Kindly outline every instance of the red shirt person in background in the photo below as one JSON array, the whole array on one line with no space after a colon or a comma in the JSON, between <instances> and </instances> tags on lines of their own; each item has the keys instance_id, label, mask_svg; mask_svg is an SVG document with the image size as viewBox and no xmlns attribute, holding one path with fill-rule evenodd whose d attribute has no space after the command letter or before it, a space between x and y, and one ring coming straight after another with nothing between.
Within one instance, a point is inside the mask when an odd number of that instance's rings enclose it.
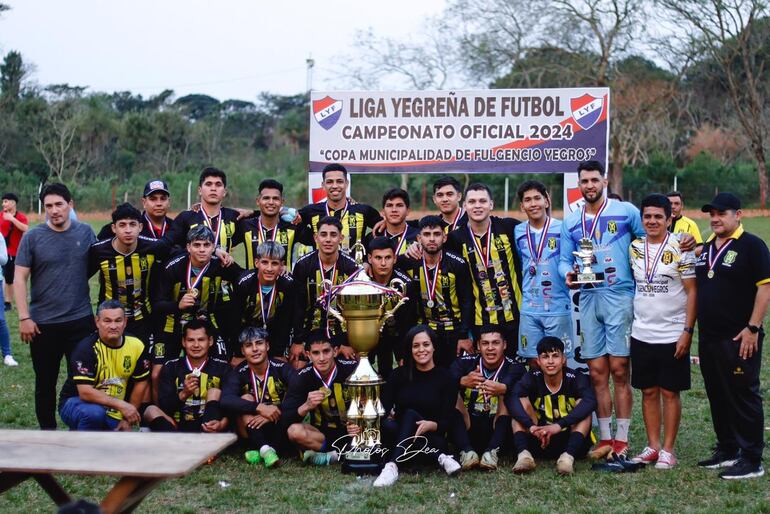
<instances>
[{"instance_id":1,"label":"red shirt person in background","mask_svg":"<svg viewBox=\"0 0 770 514\"><path fill-rule=\"evenodd\" d=\"M5 193L2 197L2 216L0 219L0 232L5 240L8 252L8 262L2 267L4 280L4 309L7 311L11 309L11 299L13 294L12 287L14 274L15 260L19 244L23 234L29 229L27 216L17 210L18 197L13 193Z\"/></svg>"}]
</instances>

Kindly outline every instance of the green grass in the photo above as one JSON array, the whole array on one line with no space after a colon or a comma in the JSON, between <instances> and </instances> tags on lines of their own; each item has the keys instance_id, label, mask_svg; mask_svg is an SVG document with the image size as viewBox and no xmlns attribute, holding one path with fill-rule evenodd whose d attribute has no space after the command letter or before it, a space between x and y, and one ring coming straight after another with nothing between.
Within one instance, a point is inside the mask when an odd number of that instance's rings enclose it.
<instances>
[{"instance_id":1,"label":"green grass","mask_svg":"<svg viewBox=\"0 0 770 514\"><path fill-rule=\"evenodd\" d=\"M212 464L204 466L187 477L166 481L143 502L137 512L245 512L284 511L370 512L379 511L454 512L584 512L607 511L640 512L707 511L770 512L770 492L768 477L735 483L719 480L715 472L698 469L695 462L708 454L714 442L709 410L699 369L692 366L693 388L683 395L683 418L677 445L680 467L670 471L644 470L636 474L612 475L592 472L587 461L578 462L576 475L565 478L555 476L554 462L540 462L537 470L527 477L511 474L512 461L503 459L501 469L495 473L470 472L451 479L436 471L418 474L403 474L396 486L384 491L371 488L371 479L340 474L339 467L309 469L292 460L272 471L246 464L235 445ZM17 317L13 311L9 317L15 355L20 362L19 368L0 367L0 428L36 428L33 405L33 374L27 349L17 337ZM0 512L51 512L54 506L36 482L29 481L0 496ZM59 476L60 480L73 496L99 501L116 480L108 477ZM641 397L636 393L631 438L632 448L641 449L646 442L641 416ZM746 219L745 228L770 241L770 218ZM765 361L762 390L766 412L770 412L769 367Z\"/></svg>"}]
</instances>

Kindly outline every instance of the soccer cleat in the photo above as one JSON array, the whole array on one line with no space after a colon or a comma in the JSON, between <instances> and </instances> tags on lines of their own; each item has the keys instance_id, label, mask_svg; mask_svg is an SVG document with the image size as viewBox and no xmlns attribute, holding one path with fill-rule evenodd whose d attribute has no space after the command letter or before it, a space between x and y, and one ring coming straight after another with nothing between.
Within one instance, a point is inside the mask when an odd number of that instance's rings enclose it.
<instances>
[{"instance_id":1,"label":"soccer cleat","mask_svg":"<svg viewBox=\"0 0 770 514\"><path fill-rule=\"evenodd\" d=\"M18 362L14 359L12 355L6 355L3 361L6 366L15 367L13 366L18 366Z\"/></svg>"},{"instance_id":2,"label":"soccer cleat","mask_svg":"<svg viewBox=\"0 0 770 514\"><path fill-rule=\"evenodd\" d=\"M525 473L533 471L536 467L535 461L531 453L527 450L522 450L518 455L516 463L514 464L513 471L515 473Z\"/></svg>"},{"instance_id":3,"label":"soccer cleat","mask_svg":"<svg viewBox=\"0 0 770 514\"><path fill-rule=\"evenodd\" d=\"M480 468L486 470L492 471L497 470L499 458L498 457L498 449L497 448L483 452L480 463Z\"/></svg>"},{"instance_id":4,"label":"soccer cleat","mask_svg":"<svg viewBox=\"0 0 770 514\"><path fill-rule=\"evenodd\" d=\"M449 476L453 476L457 474L461 469L460 465L451 455L441 454L438 458L438 463L445 471Z\"/></svg>"},{"instance_id":5,"label":"soccer cleat","mask_svg":"<svg viewBox=\"0 0 770 514\"><path fill-rule=\"evenodd\" d=\"M460 451L460 462L461 466L464 471L472 469L479 465L479 456L475 451L471 450L469 451Z\"/></svg>"},{"instance_id":6,"label":"soccer cleat","mask_svg":"<svg viewBox=\"0 0 770 514\"><path fill-rule=\"evenodd\" d=\"M318 452L311 450L306 450L303 455L303 462L307 464L311 464L319 466L324 466L330 464L337 461L337 455L335 451L327 452Z\"/></svg>"},{"instance_id":7,"label":"soccer cleat","mask_svg":"<svg viewBox=\"0 0 770 514\"><path fill-rule=\"evenodd\" d=\"M259 451L255 450L249 450L244 453L244 457L247 462L251 464L259 464L263 461Z\"/></svg>"},{"instance_id":8,"label":"soccer cleat","mask_svg":"<svg viewBox=\"0 0 770 514\"><path fill-rule=\"evenodd\" d=\"M275 450L271 448L265 451L262 457L264 464L266 468L270 468L278 464L279 464L280 460Z\"/></svg>"},{"instance_id":9,"label":"soccer cleat","mask_svg":"<svg viewBox=\"0 0 770 514\"><path fill-rule=\"evenodd\" d=\"M719 449L715 449L711 457L707 459L698 462L698 466L709 469L716 469L729 467L735 465L738 459L737 452L726 452Z\"/></svg>"},{"instance_id":10,"label":"soccer cleat","mask_svg":"<svg viewBox=\"0 0 770 514\"><path fill-rule=\"evenodd\" d=\"M388 487L393 485L397 481L398 477L398 469L395 463L391 462L387 462L383 468L380 474L373 483L373 487Z\"/></svg>"},{"instance_id":11,"label":"soccer cleat","mask_svg":"<svg viewBox=\"0 0 770 514\"><path fill-rule=\"evenodd\" d=\"M654 463L658 460L660 452L656 449L646 446L643 451L631 459L631 461L637 463L650 464Z\"/></svg>"},{"instance_id":12,"label":"soccer cleat","mask_svg":"<svg viewBox=\"0 0 770 514\"><path fill-rule=\"evenodd\" d=\"M574 473L574 457L566 452L563 452L558 459L556 463L556 470L559 475L570 475Z\"/></svg>"},{"instance_id":13,"label":"soccer cleat","mask_svg":"<svg viewBox=\"0 0 770 514\"><path fill-rule=\"evenodd\" d=\"M598 460L607 457L613 450L614 440L609 439L607 440L600 440L593 449L589 452L589 456L591 459Z\"/></svg>"},{"instance_id":14,"label":"soccer cleat","mask_svg":"<svg viewBox=\"0 0 770 514\"><path fill-rule=\"evenodd\" d=\"M627 456L629 447L627 441L622 441L614 440L612 446L612 453L617 456L620 457L620 456L625 457Z\"/></svg>"},{"instance_id":15,"label":"soccer cleat","mask_svg":"<svg viewBox=\"0 0 770 514\"><path fill-rule=\"evenodd\" d=\"M668 452L664 450L660 450L657 461L655 465L655 469L671 469L676 466L677 460L675 456L672 452Z\"/></svg>"},{"instance_id":16,"label":"soccer cleat","mask_svg":"<svg viewBox=\"0 0 770 514\"><path fill-rule=\"evenodd\" d=\"M762 477L765 473L761 463L752 463L743 458L739 458L736 463L723 471L719 474L720 478L728 480L736 480Z\"/></svg>"}]
</instances>

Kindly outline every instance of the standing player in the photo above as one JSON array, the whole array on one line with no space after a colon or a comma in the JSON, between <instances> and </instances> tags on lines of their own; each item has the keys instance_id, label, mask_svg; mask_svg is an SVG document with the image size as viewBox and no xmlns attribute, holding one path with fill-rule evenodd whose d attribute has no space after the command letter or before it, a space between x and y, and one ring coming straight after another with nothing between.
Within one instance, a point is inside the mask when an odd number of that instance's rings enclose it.
<instances>
[{"instance_id":1,"label":"standing player","mask_svg":"<svg viewBox=\"0 0 770 514\"><path fill-rule=\"evenodd\" d=\"M303 451L303 461L317 465L326 465L338 461L339 455L333 444L339 439L347 436L345 393L343 386L345 379L352 374L358 363L354 361L336 359L337 350L321 331L316 331L309 334L305 339L305 345L310 364L298 372L295 378L291 381L283 404L281 420L286 427L289 440ZM309 423L302 422L309 414Z\"/></svg>"},{"instance_id":2,"label":"standing player","mask_svg":"<svg viewBox=\"0 0 770 514\"><path fill-rule=\"evenodd\" d=\"M140 235L150 239L160 239L164 237L170 228L174 220L167 216L169 210L170 204L169 190L168 186L164 181L155 179L147 182L143 191L143 195L141 200L144 211L142 213L142 225ZM97 236L99 240L111 239L114 235L110 222L102 227Z\"/></svg>"},{"instance_id":3,"label":"standing player","mask_svg":"<svg viewBox=\"0 0 770 514\"><path fill-rule=\"evenodd\" d=\"M410 212L410 201L408 193L402 189L398 188L394 188L387 191L383 196L383 213L385 224L385 228L383 232L379 233L371 232L366 236L365 241L367 249L371 240L375 237L384 236L392 240L396 255L399 256L405 253L410 245L416 240L418 229L407 225L406 219Z\"/></svg>"},{"instance_id":4,"label":"standing player","mask_svg":"<svg viewBox=\"0 0 770 514\"><path fill-rule=\"evenodd\" d=\"M367 229L372 229L381 219L380 214L372 207L368 205L350 202L346 195L348 185L347 170L342 164L329 164L322 171L322 184L327 196L326 201L307 205L298 212L303 227L308 227L315 236L321 228L317 225L322 218L331 216L340 221L342 228L341 249L348 254L356 243L363 242Z\"/></svg>"},{"instance_id":5,"label":"standing player","mask_svg":"<svg viewBox=\"0 0 770 514\"><path fill-rule=\"evenodd\" d=\"M290 273L292 269L294 249L297 242L310 245L312 240L305 240L304 236L299 227L281 219L281 209L284 205L283 186L280 182L272 179L265 179L259 183L259 194L257 198L258 216L245 218L238 222L236 240L244 240L246 255L246 269L255 269L257 260L256 256L258 247L261 243L270 241L278 243L284 248L284 256L285 272Z\"/></svg>"},{"instance_id":6,"label":"standing player","mask_svg":"<svg viewBox=\"0 0 770 514\"><path fill-rule=\"evenodd\" d=\"M524 473L534 470L536 465L532 454L553 458L557 457L556 470L561 476L574 473L574 460L585 455L590 445L591 418L596 405L596 400L589 381L584 375L566 367L566 357L563 343L559 338L547 336L537 343L538 366L523 376L506 399L507 406L513 417L514 445L518 457L513 469L514 473Z\"/></svg>"},{"instance_id":7,"label":"standing player","mask_svg":"<svg viewBox=\"0 0 770 514\"><path fill-rule=\"evenodd\" d=\"M17 210L18 198L14 193L5 193L2 197L2 217L0 217L0 234L5 239L8 256L8 260L2 267L4 283L4 310L8 312L11 308L11 299L13 295L12 287L14 280L14 264L20 242L23 235L29 228L28 220L26 216Z\"/></svg>"},{"instance_id":8,"label":"standing player","mask_svg":"<svg viewBox=\"0 0 770 514\"><path fill-rule=\"evenodd\" d=\"M115 298L126 308L127 332L139 338L150 348L153 342L152 336L154 329L151 313L150 290L152 279L157 271L156 262L164 260L167 256L168 248L165 244L141 236L143 215L135 208L128 203L119 205L112 214L111 230L114 237L93 244L89 251L89 276L98 273L99 287L99 302Z\"/></svg>"},{"instance_id":9,"label":"standing player","mask_svg":"<svg viewBox=\"0 0 770 514\"><path fill-rule=\"evenodd\" d=\"M699 254L703 244L701 233L696 223L691 219L683 215L684 205L683 195L677 191L671 191L666 195L670 201L672 210L672 219L669 227L669 231L674 234L683 233L690 234L695 239L696 245L696 254Z\"/></svg>"},{"instance_id":10,"label":"standing player","mask_svg":"<svg viewBox=\"0 0 770 514\"><path fill-rule=\"evenodd\" d=\"M56 429L56 386L62 356L71 364L70 356L76 345L94 330L94 321L90 300L88 281L88 253L90 245L96 241L91 226L71 220L72 199L68 188L61 184L49 184L43 188L40 197L46 212L47 222L29 230L20 243L15 266L14 292L19 318L19 331L22 341L29 342L35 378L35 407L37 419L42 429ZM30 304L27 303L27 278L31 281Z\"/></svg>"},{"instance_id":11,"label":"standing player","mask_svg":"<svg viewBox=\"0 0 770 514\"><path fill-rule=\"evenodd\" d=\"M213 343L213 333L210 326L205 322L194 319L184 325L182 339L184 356L169 360L163 366L159 379L158 404L150 406L145 410L144 417L152 431L204 432L209 433L221 432L227 429L228 421L221 409L222 383L225 377L230 371L230 366L226 361L208 356Z\"/></svg>"},{"instance_id":12,"label":"standing player","mask_svg":"<svg viewBox=\"0 0 770 514\"><path fill-rule=\"evenodd\" d=\"M323 330L336 347L341 347L340 351L345 358L349 359L355 357L355 352L347 343L346 336L338 320L328 319L326 306L316 306L318 299L324 296L324 281L328 280L333 285L339 285L356 273L358 267L352 259L340 251L340 243L342 239L342 223L336 218L329 216L318 220L315 242L318 249L302 257L296 264L293 271L293 277L296 290L296 312L294 337L289 358L297 367L308 335L313 330Z\"/></svg>"},{"instance_id":13,"label":"standing player","mask_svg":"<svg viewBox=\"0 0 770 514\"><path fill-rule=\"evenodd\" d=\"M523 211L527 216L527 222L517 225L515 229L516 243L522 262L522 300L518 355L528 360L530 365L534 365L537 358L536 343L546 336L560 337L565 342L565 352L569 358L572 354L572 343L571 339L572 325L570 310L571 300L565 283L559 278L560 238L562 222L549 216L551 204L545 185L536 181L526 181L518 189L517 194Z\"/></svg>"},{"instance_id":14,"label":"standing player","mask_svg":"<svg viewBox=\"0 0 770 514\"><path fill-rule=\"evenodd\" d=\"M443 248L447 238L440 216L429 215L420 219L418 241L422 251L422 256L416 259L405 255L399 257L397 266L409 274L420 286L420 297L418 309L420 323L428 325L436 333L436 345L434 359L437 365L448 368L455 358L472 345L469 335L470 324L473 320L474 302L470 284L470 274L465 260Z\"/></svg>"},{"instance_id":15,"label":"standing player","mask_svg":"<svg viewBox=\"0 0 770 514\"><path fill-rule=\"evenodd\" d=\"M741 479L759 477L765 473L761 463L765 442L763 404L760 386L760 374L764 333L762 325L770 300L770 252L762 239L745 231L741 222L742 214L740 200L733 194L724 192L719 194L701 210L709 213L713 235L708 239L696 264L700 365L709 402L718 445L710 458L699 462L699 466L712 469L728 467L719 474L722 479Z\"/></svg>"},{"instance_id":16,"label":"standing player","mask_svg":"<svg viewBox=\"0 0 770 514\"><path fill-rule=\"evenodd\" d=\"M276 241L265 241L256 248L255 257L256 269L245 272L237 282L235 290L242 312L241 322L243 327L260 327L266 329L270 335L270 356L281 359L285 358L296 314L295 286L291 276L281 274L286 257L284 247Z\"/></svg>"},{"instance_id":17,"label":"standing player","mask_svg":"<svg viewBox=\"0 0 770 514\"><path fill-rule=\"evenodd\" d=\"M458 358L451 366L450 372L459 385L458 415L453 418L451 432L455 445L461 449L460 462L464 470L471 469L477 466L487 470L496 470L498 465L498 453L511 435L511 418L503 401L506 394L521 378L525 372L524 366L505 356L506 343L496 326L483 326L480 331L480 338L478 342L479 355L469 355ZM483 454L479 461L478 452Z\"/></svg>"},{"instance_id":18,"label":"standing player","mask_svg":"<svg viewBox=\"0 0 770 514\"><path fill-rule=\"evenodd\" d=\"M446 233L448 233L467 224L468 218L467 214L462 207L462 198L463 196L462 187L459 181L453 177L448 176L444 176L435 181L433 185L433 201L439 211L442 222L442 227Z\"/></svg>"},{"instance_id":19,"label":"standing player","mask_svg":"<svg viewBox=\"0 0 770 514\"><path fill-rule=\"evenodd\" d=\"M602 164L597 161L586 161L578 166L579 187L585 202L583 208L572 213L564 220L561 229L559 275L566 278L566 285L572 289L576 275L573 269L575 258L573 254L582 238L593 241L594 259L593 271L604 274L604 280L601 284L583 286L580 292L579 302L581 329L581 356L588 360L591 381L598 401L597 413L601 439L591 454L592 458L601 458L612 452L619 455L627 453L629 429L632 411L632 393L629 382L630 329L633 318L634 283L629 262L629 248L632 240L644 235L638 210L632 204L606 198L604 192L607 184ZM617 421L617 430L613 440L610 428L613 404L609 386L610 374L614 383L614 404Z\"/></svg>"},{"instance_id":20,"label":"standing player","mask_svg":"<svg viewBox=\"0 0 770 514\"><path fill-rule=\"evenodd\" d=\"M665 195L653 194L642 199L641 215L646 237L633 241L630 252L631 264L636 285L634 301L634 317L631 333L632 386L643 391L643 414L648 442L646 448L632 460L654 465L659 469L671 469L677 462L673 449L681 417L680 391L690 389L690 362L689 353L696 313L695 258L693 252L681 252L678 236L667 233L667 227L671 220L671 203ZM660 442L661 411L663 416L664 444ZM661 410L661 396L664 404Z\"/></svg>"},{"instance_id":21,"label":"standing player","mask_svg":"<svg viewBox=\"0 0 770 514\"><path fill-rule=\"evenodd\" d=\"M17 366L18 364L13 357L11 352L10 335L6 318L5 310L0 310L0 345L4 358L4 364L8 366ZM8 256L6 247L5 238L0 238L0 265L4 265L8 261ZM0 297L2 297L2 288L0 285ZM2 282L2 276L0 276L0 282Z\"/></svg>"},{"instance_id":22,"label":"standing player","mask_svg":"<svg viewBox=\"0 0 770 514\"><path fill-rule=\"evenodd\" d=\"M519 221L511 218L500 218L490 215L493 205L491 190L485 184L475 183L469 186L465 194L465 207L468 217L468 225L449 233L447 244L448 249L462 256L467 263L472 277L472 289L474 300L474 312L472 328L474 338L478 340L480 326L491 324L498 326L504 339L510 343L505 353L512 357L516 355L519 323L519 307L521 300L520 258L515 245L514 230ZM474 351L472 345L463 349L469 353Z\"/></svg>"},{"instance_id":23,"label":"standing player","mask_svg":"<svg viewBox=\"0 0 770 514\"><path fill-rule=\"evenodd\" d=\"M240 333L241 351L246 359L228 375L223 386L222 406L229 414L237 416L237 429L240 436L247 440L250 450L246 452L246 460L252 463L263 462L267 468L275 466L279 460L277 451L285 448L287 440L281 424L281 418L284 400L289 384L296 374L293 367L285 362L272 359L268 357L271 352L268 333L264 328L247 327Z\"/></svg>"}]
</instances>

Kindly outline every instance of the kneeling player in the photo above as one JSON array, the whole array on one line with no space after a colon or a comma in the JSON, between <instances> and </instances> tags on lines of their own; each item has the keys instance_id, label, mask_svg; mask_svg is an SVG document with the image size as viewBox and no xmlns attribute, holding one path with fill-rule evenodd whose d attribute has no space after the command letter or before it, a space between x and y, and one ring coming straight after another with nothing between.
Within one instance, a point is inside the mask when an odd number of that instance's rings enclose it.
<instances>
[{"instance_id":1,"label":"kneeling player","mask_svg":"<svg viewBox=\"0 0 770 514\"><path fill-rule=\"evenodd\" d=\"M152 431L213 432L221 432L227 428L228 421L221 411L220 404L222 382L231 369L225 360L209 357L209 351L213 344L212 330L207 323L194 319L184 325L182 341L185 356L167 361L164 365L159 378L158 405L149 406L144 413L145 420Z\"/></svg>"},{"instance_id":2,"label":"kneeling player","mask_svg":"<svg viewBox=\"0 0 770 514\"><path fill-rule=\"evenodd\" d=\"M518 383L511 394L506 397L507 406L513 417L514 444L518 457L513 469L515 473L529 472L535 469L534 454L548 458L558 457L556 468L558 473L564 475L574 473L574 458L584 456L590 446L591 415L596 407L596 399L587 377L565 366L564 343L558 337L546 336L537 345L537 362L539 369L528 372Z\"/></svg>"},{"instance_id":3,"label":"kneeling player","mask_svg":"<svg viewBox=\"0 0 770 514\"><path fill-rule=\"evenodd\" d=\"M302 460L319 465L325 465L339 460L339 455L333 445L339 439L353 433L354 425L350 429L345 425L346 409L343 388L344 381L356 369L357 361L336 360L338 348L334 348L323 332L315 331L307 339L305 345L310 364L299 371L291 383L285 399L282 420L287 428L287 433L289 440L304 451ZM309 413L310 423L301 422Z\"/></svg>"},{"instance_id":4,"label":"kneeling player","mask_svg":"<svg viewBox=\"0 0 770 514\"><path fill-rule=\"evenodd\" d=\"M483 469L496 470L498 463L498 452L511 433L511 418L503 401L506 394L521 378L526 371L522 365L505 356L507 344L497 327L489 325L481 327L478 345L479 354L460 357L450 366L450 372L459 385L460 397L450 431L455 445L461 450L460 459L463 469L467 470L479 466ZM477 451L483 454L480 461Z\"/></svg>"},{"instance_id":5,"label":"kneeling player","mask_svg":"<svg viewBox=\"0 0 770 514\"><path fill-rule=\"evenodd\" d=\"M227 412L237 416L237 429L239 436L247 440L249 449L246 453L246 460L255 464L263 462L267 468L275 466L279 461L277 450L286 446L285 441L285 433L280 424L284 398L291 379L295 376L294 368L286 362L269 358L270 346L268 339L268 332L263 328L245 327L239 336L242 354L245 359L226 379L223 386L222 405Z\"/></svg>"}]
</instances>

